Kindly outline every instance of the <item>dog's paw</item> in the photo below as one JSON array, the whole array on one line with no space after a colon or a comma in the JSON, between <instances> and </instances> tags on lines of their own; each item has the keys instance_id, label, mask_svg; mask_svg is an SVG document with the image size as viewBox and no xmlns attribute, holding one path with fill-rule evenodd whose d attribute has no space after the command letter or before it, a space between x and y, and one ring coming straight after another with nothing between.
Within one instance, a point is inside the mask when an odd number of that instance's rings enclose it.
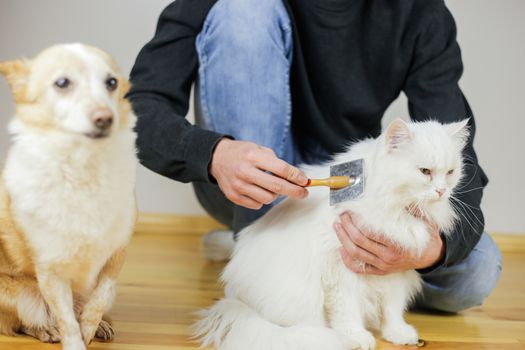
<instances>
[{"instance_id":1,"label":"dog's paw","mask_svg":"<svg viewBox=\"0 0 525 350\"><path fill-rule=\"evenodd\" d=\"M80 321L80 327L82 335L82 339L83 339L85 345L88 346L94 338L97 330L97 325L96 323L88 322L84 322Z\"/></svg>"},{"instance_id":2,"label":"dog's paw","mask_svg":"<svg viewBox=\"0 0 525 350\"><path fill-rule=\"evenodd\" d=\"M96 331L95 338L104 342L108 342L113 341L115 333L113 328L111 324L105 320L102 320L99 325Z\"/></svg>"},{"instance_id":3,"label":"dog's paw","mask_svg":"<svg viewBox=\"0 0 525 350\"><path fill-rule=\"evenodd\" d=\"M21 333L31 336L45 343L57 343L61 341L60 333L57 327L53 326L47 327L27 327L23 326L20 330Z\"/></svg>"},{"instance_id":4,"label":"dog's paw","mask_svg":"<svg viewBox=\"0 0 525 350\"><path fill-rule=\"evenodd\" d=\"M114 332L113 328L109 322L105 320L101 320L99 324L97 325L90 322L81 322L80 327L81 327L82 337L85 344L89 345L94 338L101 341L106 342L112 341L114 337Z\"/></svg>"},{"instance_id":5,"label":"dog's paw","mask_svg":"<svg viewBox=\"0 0 525 350\"><path fill-rule=\"evenodd\" d=\"M386 340L395 344L402 345L410 345L417 344L419 339L418 334L416 330L413 326L403 323L395 326L385 327L382 331L382 337Z\"/></svg>"},{"instance_id":6,"label":"dog's paw","mask_svg":"<svg viewBox=\"0 0 525 350\"><path fill-rule=\"evenodd\" d=\"M358 332L347 334L345 338L346 348L353 350L372 350L376 347L376 342L373 334L365 330Z\"/></svg>"}]
</instances>

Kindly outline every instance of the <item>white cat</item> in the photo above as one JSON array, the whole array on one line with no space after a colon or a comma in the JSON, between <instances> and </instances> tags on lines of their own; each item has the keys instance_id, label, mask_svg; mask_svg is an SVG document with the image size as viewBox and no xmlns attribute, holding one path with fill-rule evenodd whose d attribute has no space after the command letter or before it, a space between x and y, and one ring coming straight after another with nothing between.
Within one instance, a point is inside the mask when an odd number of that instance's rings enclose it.
<instances>
[{"instance_id":1,"label":"white cat","mask_svg":"<svg viewBox=\"0 0 525 350\"><path fill-rule=\"evenodd\" d=\"M422 252L429 239L427 223L408 212L410 208L417 208L427 219L436 223L445 234L453 228L456 216L449 199L462 176L462 150L468 137L467 121L443 125L434 121L406 123L399 119L392 122L381 136L356 143L345 153L339 155L329 164L303 168L310 178L327 177L330 165L361 158L365 159L366 189L360 198L329 207L327 189L311 190L310 196L304 200L287 200L275 207L263 217L242 231L234 253L222 276L225 287L225 297L203 313L204 318L197 323L195 333L205 347L212 345L221 350L313 350L374 349L376 340L367 328L379 328L383 338L397 344L415 344L418 340L418 332L404 321L403 315L407 305L421 288L420 276L413 270L383 276L357 275L344 266L339 252L340 244L332 227L342 213L350 210L360 226L385 237L403 248Z\"/></svg>"}]
</instances>

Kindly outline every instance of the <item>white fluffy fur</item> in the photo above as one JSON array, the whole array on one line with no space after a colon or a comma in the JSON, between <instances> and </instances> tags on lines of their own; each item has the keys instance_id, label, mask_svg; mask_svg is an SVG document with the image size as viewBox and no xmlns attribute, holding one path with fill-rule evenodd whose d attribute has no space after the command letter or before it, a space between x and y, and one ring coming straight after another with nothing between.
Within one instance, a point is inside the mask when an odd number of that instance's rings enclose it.
<instances>
[{"instance_id":1,"label":"white fluffy fur","mask_svg":"<svg viewBox=\"0 0 525 350\"><path fill-rule=\"evenodd\" d=\"M42 297L34 291L26 290L22 290L17 299L17 312L19 317L24 325L34 327L44 327L48 325L52 317ZM54 324L54 319L50 322Z\"/></svg>"},{"instance_id":2,"label":"white fluffy fur","mask_svg":"<svg viewBox=\"0 0 525 350\"><path fill-rule=\"evenodd\" d=\"M57 132L45 135L32 133L31 129L14 119L9 128L14 135L14 143L9 153L4 172L5 185L12 199L12 207L17 221L25 233L30 245L35 252L36 264L49 264L55 261L72 261L71 267L60 275L71 279L87 290L92 288L103 265L117 248L127 245L134 222L135 212L134 187L136 166L133 134L131 130L115 132L111 137L94 141L86 137ZM90 268L87 276L78 274L78 265L89 262Z\"/></svg>"},{"instance_id":3,"label":"white fluffy fur","mask_svg":"<svg viewBox=\"0 0 525 350\"><path fill-rule=\"evenodd\" d=\"M304 167L306 174L312 178L328 177L328 166L364 157L365 163L366 187L361 198L329 207L327 189L312 189L307 200L286 200L242 232L231 261L223 272L222 279L225 284L225 298L203 313L203 318L196 326L196 336L200 338L204 346L212 345L221 350L313 350L374 349L376 340L366 328L380 328L383 338L398 344L415 344L418 339L417 331L403 320L403 313L408 303L420 289L420 277L414 270L382 276L358 275L347 269L342 262L339 251L340 245L332 227L343 211L351 211L360 225L379 235L383 235L403 248L421 252L428 240L427 226L422 220L411 215L406 208L416 205L421 212L440 226L443 232L448 232L454 225L455 215L448 199L463 174L461 152L467 135L466 122L443 125L433 121L407 124L396 119L379 138L359 142L350 147L346 153L339 155L328 165ZM432 176L424 175L420 168L431 169ZM436 190L445 191L441 198Z\"/></svg>"}]
</instances>

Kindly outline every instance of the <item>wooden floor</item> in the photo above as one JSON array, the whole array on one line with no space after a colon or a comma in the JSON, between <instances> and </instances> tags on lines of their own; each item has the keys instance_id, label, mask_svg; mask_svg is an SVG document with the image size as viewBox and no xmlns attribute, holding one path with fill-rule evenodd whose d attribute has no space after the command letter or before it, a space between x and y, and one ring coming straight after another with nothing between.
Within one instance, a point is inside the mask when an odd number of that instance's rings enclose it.
<instances>
[{"instance_id":1,"label":"wooden floor","mask_svg":"<svg viewBox=\"0 0 525 350\"><path fill-rule=\"evenodd\" d=\"M215 225L206 219L146 216L141 219L131 245L128 258L120 278L117 300L111 313L116 331L116 340L112 343L92 343L90 349L162 350L189 349L199 348L189 338L189 326L194 320L193 311L209 305L223 293L216 281L223 265L207 263L200 255L199 242L203 233ZM525 238L510 238L506 236L497 236L498 243L505 249L503 274L496 290L483 306L471 309L459 315L410 313L407 317L409 322L416 326L428 349L525 349ZM60 349L60 345L42 344L28 337L13 338L0 336L0 350L35 350ZM415 349L415 347L400 347L379 341L377 349Z\"/></svg>"}]
</instances>

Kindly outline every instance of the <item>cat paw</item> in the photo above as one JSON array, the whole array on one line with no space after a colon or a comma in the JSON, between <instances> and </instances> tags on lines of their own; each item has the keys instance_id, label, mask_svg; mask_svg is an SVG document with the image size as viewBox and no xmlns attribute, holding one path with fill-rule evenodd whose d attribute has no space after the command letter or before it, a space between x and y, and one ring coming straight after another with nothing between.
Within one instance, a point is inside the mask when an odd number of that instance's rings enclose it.
<instances>
[{"instance_id":1,"label":"cat paw","mask_svg":"<svg viewBox=\"0 0 525 350\"><path fill-rule=\"evenodd\" d=\"M31 336L45 343L56 343L60 342L61 338L60 333L57 327L53 326L47 327L27 327L23 326L20 330L21 333Z\"/></svg>"},{"instance_id":2,"label":"cat paw","mask_svg":"<svg viewBox=\"0 0 525 350\"><path fill-rule=\"evenodd\" d=\"M86 350L86 347L82 339L74 337L72 337L68 339L63 339L62 344L62 350Z\"/></svg>"},{"instance_id":3,"label":"cat paw","mask_svg":"<svg viewBox=\"0 0 525 350\"><path fill-rule=\"evenodd\" d=\"M345 343L347 349L356 350L374 350L376 343L374 336L369 332L363 329L363 331L352 333L347 335Z\"/></svg>"},{"instance_id":4,"label":"cat paw","mask_svg":"<svg viewBox=\"0 0 525 350\"><path fill-rule=\"evenodd\" d=\"M382 337L386 340L395 344L402 345L410 345L417 344L419 339L418 334L416 330L413 326L406 324L402 324L394 326L385 328L382 331Z\"/></svg>"},{"instance_id":5,"label":"cat paw","mask_svg":"<svg viewBox=\"0 0 525 350\"><path fill-rule=\"evenodd\" d=\"M104 320L102 320L99 325L96 331L95 338L104 342L109 342L113 340L115 333L112 326L108 321Z\"/></svg>"}]
</instances>

